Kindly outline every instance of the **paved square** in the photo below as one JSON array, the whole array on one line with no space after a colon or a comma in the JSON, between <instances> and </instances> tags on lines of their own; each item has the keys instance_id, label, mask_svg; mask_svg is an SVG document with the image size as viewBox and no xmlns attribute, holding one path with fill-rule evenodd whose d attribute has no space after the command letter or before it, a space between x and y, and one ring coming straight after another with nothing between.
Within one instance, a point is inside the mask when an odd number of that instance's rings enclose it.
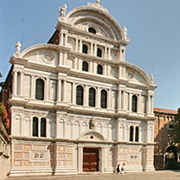
<instances>
[{"instance_id":1,"label":"paved square","mask_svg":"<svg viewBox=\"0 0 180 180\"><path fill-rule=\"evenodd\" d=\"M9 180L180 180L180 171L157 171L153 172L150 172L134 173L120 174L118 175L114 173L115 174L100 174L102 173L96 174L89 174L71 175L51 176L38 176L32 177L28 176L24 177L10 177L6 179Z\"/></svg>"}]
</instances>

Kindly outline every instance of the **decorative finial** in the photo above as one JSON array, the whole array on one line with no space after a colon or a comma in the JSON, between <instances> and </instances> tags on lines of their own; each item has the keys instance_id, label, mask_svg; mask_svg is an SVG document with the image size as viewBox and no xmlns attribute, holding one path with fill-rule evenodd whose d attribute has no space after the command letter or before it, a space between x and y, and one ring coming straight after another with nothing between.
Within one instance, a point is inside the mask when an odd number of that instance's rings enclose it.
<instances>
[{"instance_id":1,"label":"decorative finial","mask_svg":"<svg viewBox=\"0 0 180 180\"><path fill-rule=\"evenodd\" d=\"M96 3L99 4L100 4L100 0L96 0Z\"/></svg>"},{"instance_id":2,"label":"decorative finial","mask_svg":"<svg viewBox=\"0 0 180 180\"><path fill-rule=\"evenodd\" d=\"M60 16L60 17L64 18L66 14L67 5L65 4L59 8Z\"/></svg>"},{"instance_id":3,"label":"decorative finial","mask_svg":"<svg viewBox=\"0 0 180 180\"><path fill-rule=\"evenodd\" d=\"M15 48L16 46L16 51L14 55L17 56L19 56L21 51L21 46L22 46L19 40L18 43L17 41Z\"/></svg>"}]
</instances>

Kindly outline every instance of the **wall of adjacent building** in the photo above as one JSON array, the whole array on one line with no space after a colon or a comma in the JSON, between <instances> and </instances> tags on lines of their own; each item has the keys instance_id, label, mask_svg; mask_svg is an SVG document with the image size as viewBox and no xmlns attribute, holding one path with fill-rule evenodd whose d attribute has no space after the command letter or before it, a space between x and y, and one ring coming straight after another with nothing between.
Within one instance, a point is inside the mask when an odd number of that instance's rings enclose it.
<instances>
[{"instance_id":1,"label":"wall of adjacent building","mask_svg":"<svg viewBox=\"0 0 180 180\"><path fill-rule=\"evenodd\" d=\"M10 170L10 144L8 135L1 120L1 116L0 119L0 180L4 180L9 174Z\"/></svg>"}]
</instances>

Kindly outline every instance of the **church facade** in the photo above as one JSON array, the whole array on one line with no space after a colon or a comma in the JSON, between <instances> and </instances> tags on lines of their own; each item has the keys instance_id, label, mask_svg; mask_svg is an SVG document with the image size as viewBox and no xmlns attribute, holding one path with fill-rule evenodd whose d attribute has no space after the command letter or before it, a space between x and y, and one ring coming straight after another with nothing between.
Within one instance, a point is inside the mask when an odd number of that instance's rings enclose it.
<instances>
[{"instance_id":1,"label":"church facade","mask_svg":"<svg viewBox=\"0 0 180 180\"><path fill-rule=\"evenodd\" d=\"M47 44L43 44L35 45L21 52L21 45L19 41L16 45L16 51L10 60L12 67L4 85L6 95L7 96L11 122L11 166L10 175L43 175L71 173L96 172L113 172L118 163L126 163L126 171L150 171L154 170L153 162L154 148L154 90L156 86L151 75L150 78L142 69L130 63L126 62L126 47L130 41L127 35L127 29L121 27L118 23L101 4L98 0L94 3L90 3L86 6L78 7L66 13L66 4L60 8L60 14L55 32Z\"/></svg>"}]
</instances>

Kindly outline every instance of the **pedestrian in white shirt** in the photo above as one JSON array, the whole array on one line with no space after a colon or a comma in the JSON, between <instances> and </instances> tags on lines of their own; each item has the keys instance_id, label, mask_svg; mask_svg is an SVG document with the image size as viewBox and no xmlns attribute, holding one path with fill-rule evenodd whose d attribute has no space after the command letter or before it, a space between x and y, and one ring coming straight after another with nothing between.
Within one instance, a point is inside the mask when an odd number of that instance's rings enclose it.
<instances>
[{"instance_id":1,"label":"pedestrian in white shirt","mask_svg":"<svg viewBox=\"0 0 180 180\"><path fill-rule=\"evenodd\" d=\"M126 175L126 172L124 168L125 164L126 163L124 163L120 165L120 174L122 174L123 170Z\"/></svg>"}]
</instances>

